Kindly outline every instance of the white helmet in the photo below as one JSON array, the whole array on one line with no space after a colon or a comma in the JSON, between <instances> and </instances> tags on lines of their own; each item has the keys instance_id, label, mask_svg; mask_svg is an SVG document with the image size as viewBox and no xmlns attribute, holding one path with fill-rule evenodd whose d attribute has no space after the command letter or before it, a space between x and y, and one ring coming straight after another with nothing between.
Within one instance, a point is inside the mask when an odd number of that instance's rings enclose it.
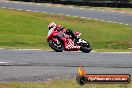
<instances>
[{"instance_id":1,"label":"white helmet","mask_svg":"<svg viewBox=\"0 0 132 88\"><path fill-rule=\"evenodd\" d=\"M57 25L53 22L51 22L51 24L50 22L48 26L49 30L52 28L56 26Z\"/></svg>"}]
</instances>

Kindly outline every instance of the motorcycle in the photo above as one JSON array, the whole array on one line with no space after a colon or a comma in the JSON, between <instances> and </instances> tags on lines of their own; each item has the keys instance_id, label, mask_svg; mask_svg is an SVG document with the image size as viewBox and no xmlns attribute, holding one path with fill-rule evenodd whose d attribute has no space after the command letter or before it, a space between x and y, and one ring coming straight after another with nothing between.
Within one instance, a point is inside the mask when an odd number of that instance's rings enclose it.
<instances>
[{"instance_id":1,"label":"motorcycle","mask_svg":"<svg viewBox=\"0 0 132 88\"><path fill-rule=\"evenodd\" d=\"M53 29L51 29L51 31L50 29L48 33L47 40L48 42L50 47L55 51L57 52L68 51L79 51L79 50L86 53L89 53L92 49L89 43L90 42L88 42L85 40L80 38L81 33L77 32L74 32L74 33L77 37L78 38L80 39L76 42L75 41L77 40L72 39L72 37L68 35L66 35L70 37L66 38L66 43L67 45L71 45L71 44L76 46L80 46L80 48L76 48L72 49L72 48L67 49L64 47L66 47L63 42L59 40L56 36L59 32Z\"/></svg>"}]
</instances>

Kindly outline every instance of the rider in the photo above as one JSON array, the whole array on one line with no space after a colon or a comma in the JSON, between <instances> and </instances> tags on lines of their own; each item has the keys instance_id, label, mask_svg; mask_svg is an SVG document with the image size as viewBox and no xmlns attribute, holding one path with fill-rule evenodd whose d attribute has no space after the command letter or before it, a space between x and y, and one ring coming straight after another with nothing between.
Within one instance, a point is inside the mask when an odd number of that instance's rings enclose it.
<instances>
[{"instance_id":1,"label":"rider","mask_svg":"<svg viewBox=\"0 0 132 88\"><path fill-rule=\"evenodd\" d=\"M49 30L53 29L59 32L56 36L64 45L66 50L73 49L80 49L80 46L76 46L72 44L67 44L66 41L67 39L65 38L69 37L66 35L70 35L74 41L74 38L77 42L79 38L77 38L77 37L73 32L73 31L69 29L65 29L65 27L61 25L58 25L53 22L51 22L48 26Z\"/></svg>"}]
</instances>

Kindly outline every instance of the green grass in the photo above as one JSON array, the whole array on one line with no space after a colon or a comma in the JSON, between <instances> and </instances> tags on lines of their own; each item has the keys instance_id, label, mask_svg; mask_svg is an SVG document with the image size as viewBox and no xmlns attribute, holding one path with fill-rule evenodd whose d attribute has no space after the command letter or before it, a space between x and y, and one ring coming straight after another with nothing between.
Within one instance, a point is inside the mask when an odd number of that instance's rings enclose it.
<instances>
[{"instance_id":1,"label":"green grass","mask_svg":"<svg viewBox=\"0 0 132 88\"><path fill-rule=\"evenodd\" d=\"M16 82L4 83L0 83L0 88L132 88L132 83L128 84L86 84L82 86L78 84L77 84L75 80L59 80L57 81L40 82L28 82L30 83L26 82L25 83L23 82L24 83L20 82Z\"/></svg>"},{"instance_id":2,"label":"green grass","mask_svg":"<svg viewBox=\"0 0 132 88\"><path fill-rule=\"evenodd\" d=\"M55 15L40 13L29 12L12 10L2 9L0 9L0 47L3 48L33 48L46 49L50 49L46 40L48 30L47 27L48 23L52 22L53 21L57 23L58 24L62 24L67 28L73 29L74 31L78 31L82 33L82 38L83 38L89 41L94 49L106 49L110 50L108 49L114 50L112 49L121 50L128 50L128 48L132 48L132 26L128 26L117 24L110 23L98 21L84 19L80 18L76 18L63 16Z\"/></svg>"}]
</instances>

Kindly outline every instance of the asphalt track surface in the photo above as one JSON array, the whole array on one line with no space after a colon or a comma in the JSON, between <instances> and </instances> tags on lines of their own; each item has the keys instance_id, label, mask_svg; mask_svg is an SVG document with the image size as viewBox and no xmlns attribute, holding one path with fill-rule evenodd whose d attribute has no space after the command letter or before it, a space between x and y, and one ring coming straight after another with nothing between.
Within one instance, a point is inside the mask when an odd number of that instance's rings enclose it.
<instances>
[{"instance_id":1,"label":"asphalt track surface","mask_svg":"<svg viewBox=\"0 0 132 88\"><path fill-rule=\"evenodd\" d=\"M101 20L105 21L103 20L110 22L123 24L132 25L132 14L123 13L119 13L106 11L100 10L86 9L82 9L74 7L70 7L58 6L50 5L42 4L28 3L18 2L14 2L3 0L1 0L0 3L0 7L9 8L13 9L24 10L38 12L45 12L55 14L65 15L70 16L88 18L97 20Z\"/></svg>"},{"instance_id":2,"label":"asphalt track surface","mask_svg":"<svg viewBox=\"0 0 132 88\"><path fill-rule=\"evenodd\" d=\"M120 53L100 52L83 53L81 52L61 52L63 53L51 51L35 50L20 50L4 49L0 49L0 82L17 81L31 81L29 82L36 81L43 81L61 79L70 79L75 77L77 73L77 70L80 65L84 67L87 73L92 74L90 73L99 74L97 73L104 74L111 74L109 73L118 74L132 74L132 53Z\"/></svg>"}]
</instances>

